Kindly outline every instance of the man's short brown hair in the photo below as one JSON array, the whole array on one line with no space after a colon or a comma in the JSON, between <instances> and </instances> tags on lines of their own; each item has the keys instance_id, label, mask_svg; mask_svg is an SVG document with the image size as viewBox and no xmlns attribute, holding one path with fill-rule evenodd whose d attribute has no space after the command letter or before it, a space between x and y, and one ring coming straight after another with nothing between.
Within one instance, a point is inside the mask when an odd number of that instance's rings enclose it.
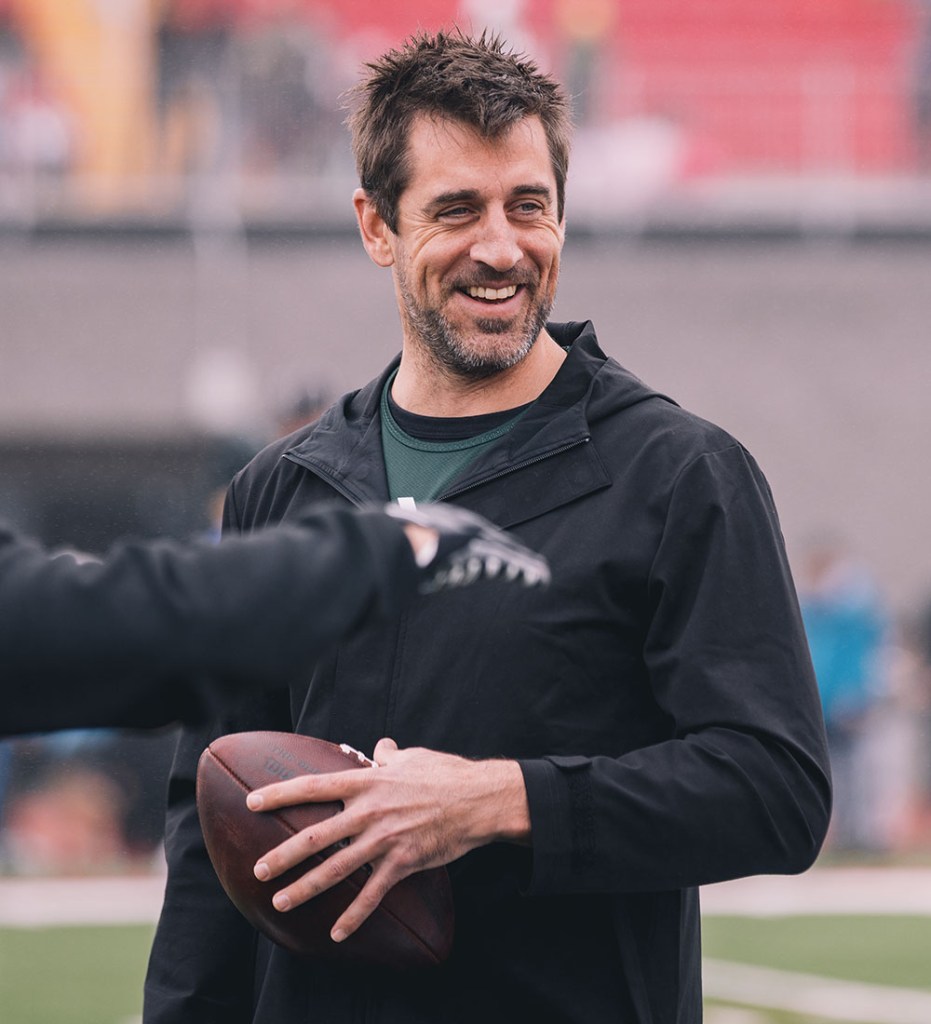
<instances>
[{"instance_id":1,"label":"man's short brown hair","mask_svg":"<svg viewBox=\"0 0 931 1024\"><path fill-rule=\"evenodd\" d=\"M568 101L560 85L527 57L508 50L499 36L484 33L476 40L458 31L414 35L401 47L366 65L369 73L350 93L352 110L348 120L360 182L389 228L396 233L398 202L411 177L406 148L411 125L419 114L460 121L487 139L497 139L525 117L538 116L544 127L557 187L557 210L561 221L564 209L571 127Z\"/></svg>"}]
</instances>

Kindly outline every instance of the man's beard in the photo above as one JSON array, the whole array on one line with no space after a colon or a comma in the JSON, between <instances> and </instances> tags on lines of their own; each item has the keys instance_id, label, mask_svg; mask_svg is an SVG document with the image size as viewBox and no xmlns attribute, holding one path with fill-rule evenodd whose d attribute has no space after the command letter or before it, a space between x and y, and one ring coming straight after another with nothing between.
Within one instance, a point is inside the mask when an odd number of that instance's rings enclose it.
<instances>
[{"instance_id":1,"label":"man's beard","mask_svg":"<svg viewBox=\"0 0 931 1024\"><path fill-rule=\"evenodd\" d=\"M516 318L505 320L498 318L477 319L474 334L488 340L517 331L511 344L491 345L480 350L469 344L469 338L443 315L438 308L420 305L402 281L399 289L405 306L403 312L408 327L438 364L453 375L470 380L480 380L494 375L519 364L528 354L545 326L552 308L552 299L535 299L520 324Z\"/></svg>"}]
</instances>

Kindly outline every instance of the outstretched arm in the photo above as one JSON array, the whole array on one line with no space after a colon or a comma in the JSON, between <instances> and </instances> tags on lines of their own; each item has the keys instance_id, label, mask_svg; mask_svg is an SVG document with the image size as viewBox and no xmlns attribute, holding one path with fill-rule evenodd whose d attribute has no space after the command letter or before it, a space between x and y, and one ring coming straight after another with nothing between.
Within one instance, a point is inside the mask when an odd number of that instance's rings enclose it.
<instances>
[{"instance_id":1,"label":"outstretched arm","mask_svg":"<svg viewBox=\"0 0 931 1024\"><path fill-rule=\"evenodd\" d=\"M342 637L368 612L414 592L420 577L404 530L380 512L363 514L336 509L308 516L298 525L278 528L244 539L184 545L167 541L119 545L103 561L80 564L69 556L52 557L37 544L23 540L8 530L0 531L0 668L6 696L0 718L0 732L42 731L75 726L157 726L179 719L194 721L213 716L230 699L259 684L284 684L330 643Z\"/></svg>"},{"instance_id":2,"label":"outstretched arm","mask_svg":"<svg viewBox=\"0 0 931 1024\"><path fill-rule=\"evenodd\" d=\"M467 584L499 567L506 576L538 579L546 564L478 518L452 522L442 514L434 525L427 511L416 521L394 518L381 510L358 511L334 508L306 515L299 523L212 545L160 542L119 546L103 561L80 564L68 556L51 557L41 547L0 528L0 670L5 686L0 735L83 726L152 727L178 720L199 721L213 717L233 699L260 685L283 685L369 615L409 597L417 590Z\"/></svg>"}]
</instances>

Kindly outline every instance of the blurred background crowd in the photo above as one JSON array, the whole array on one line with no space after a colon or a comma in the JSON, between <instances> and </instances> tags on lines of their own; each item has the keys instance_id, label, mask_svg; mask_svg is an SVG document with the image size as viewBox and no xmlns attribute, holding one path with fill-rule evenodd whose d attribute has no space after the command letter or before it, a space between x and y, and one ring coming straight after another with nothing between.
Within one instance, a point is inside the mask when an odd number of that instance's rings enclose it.
<instances>
[{"instance_id":1,"label":"blurred background crowd","mask_svg":"<svg viewBox=\"0 0 931 1024\"><path fill-rule=\"evenodd\" d=\"M355 180L340 100L362 63L421 27L492 28L561 77L572 95L577 129L570 179L569 234L557 315L595 320L611 354L654 385L731 430L756 454L774 485L825 706L838 802L827 857L931 857L931 482L925 449L931 438L931 345L931 1L895 0L315 0L0 0L0 514L73 557L95 557L119 540L154 536L215 537L225 483L260 445L314 419L335 396L376 374L399 344L389 291L355 242L350 196ZM0 743L0 872L35 874L149 870L159 863L164 789L174 736L81 732Z\"/></svg>"},{"instance_id":2,"label":"blurred background crowd","mask_svg":"<svg viewBox=\"0 0 931 1024\"><path fill-rule=\"evenodd\" d=\"M931 6L921 0L776 0L763 6L743 0L403 0L395 2L315 0L0 0L0 217L15 220L135 213L150 218L184 206L194 217L325 216L351 171L337 100L363 62L420 25L491 26L561 76L575 99L578 212L591 217L628 213L672 186L726 184L732 200L806 176L887 180L931 169ZM608 208L585 201L592 185L619 174Z\"/></svg>"}]
</instances>

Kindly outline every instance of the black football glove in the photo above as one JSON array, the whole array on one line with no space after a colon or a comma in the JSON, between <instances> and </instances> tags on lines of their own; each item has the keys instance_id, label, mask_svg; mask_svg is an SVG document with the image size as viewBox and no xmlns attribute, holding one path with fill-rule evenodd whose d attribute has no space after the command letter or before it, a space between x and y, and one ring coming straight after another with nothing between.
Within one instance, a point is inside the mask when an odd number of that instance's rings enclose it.
<instances>
[{"instance_id":1,"label":"black football glove","mask_svg":"<svg viewBox=\"0 0 931 1024\"><path fill-rule=\"evenodd\" d=\"M392 504L385 507L386 513L395 519L435 530L439 536L436 551L418 559L423 576L419 592L428 593L469 585L481 579L501 579L507 582L520 582L527 586L547 585L551 579L548 564L544 557L534 552L481 516L459 507L447 504L432 503L412 508Z\"/></svg>"}]
</instances>

